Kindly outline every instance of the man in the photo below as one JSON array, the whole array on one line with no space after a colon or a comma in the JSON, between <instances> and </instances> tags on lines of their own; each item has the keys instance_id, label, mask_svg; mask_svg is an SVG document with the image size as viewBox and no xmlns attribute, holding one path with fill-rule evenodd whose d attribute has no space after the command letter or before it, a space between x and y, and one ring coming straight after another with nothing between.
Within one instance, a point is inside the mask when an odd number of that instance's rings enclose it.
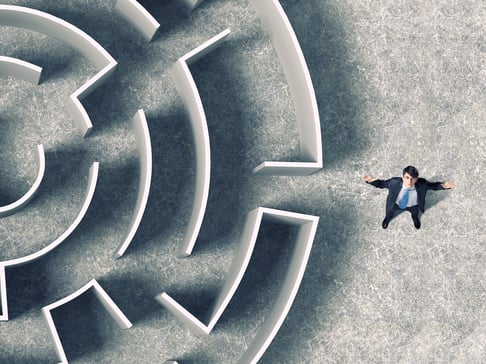
<instances>
[{"instance_id":1,"label":"man","mask_svg":"<svg viewBox=\"0 0 486 364\"><path fill-rule=\"evenodd\" d=\"M366 183L370 184L378 188L386 188L389 190L386 203L386 215L382 223L382 227L386 229L395 212L399 210L406 210L410 212L412 217L413 222L416 229L420 229L419 211L424 212L425 208L425 195L428 190L439 190L450 189L454 187L454 182L429 182L423 178L418 178L419 174L418 170L412 166L408 166L403 169L402 177L395 177L385 180L378 179L368 175L364 177Z\"/></svg>"}]
</instances>

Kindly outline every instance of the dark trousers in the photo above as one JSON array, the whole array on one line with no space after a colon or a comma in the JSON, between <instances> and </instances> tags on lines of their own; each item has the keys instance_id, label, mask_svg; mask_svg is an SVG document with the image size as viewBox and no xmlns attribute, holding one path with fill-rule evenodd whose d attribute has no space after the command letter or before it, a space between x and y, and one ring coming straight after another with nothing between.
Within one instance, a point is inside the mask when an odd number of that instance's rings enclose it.
<instances>
[{"instance_id":1,"label":"dark trousers","mask_svg":"<svg viewBox=\"0 0 486 364\"><path fill-rule=\"evenodd\" d=\"M412 206L413 207L408 207L402 210L399 206L395 203L392 209L386 212L386 217L384 217L388 220L391 220L393 216L396 211L408 211L411 213L413 220L418 219L419 213L419 209L418 205Z\"/></svg>"}]
</instances>

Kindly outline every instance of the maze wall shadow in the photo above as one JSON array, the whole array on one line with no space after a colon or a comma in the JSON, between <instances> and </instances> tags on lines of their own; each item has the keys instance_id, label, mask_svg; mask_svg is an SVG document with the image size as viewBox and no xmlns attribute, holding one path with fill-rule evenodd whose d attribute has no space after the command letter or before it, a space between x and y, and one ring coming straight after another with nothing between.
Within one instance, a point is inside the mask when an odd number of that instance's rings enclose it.
<instances>
[{"instance_id":1,"label":"maze wall shadow","mask_svg":"<svg viewBox=\"0 0 486 364\"><path fill-rule=\"evenodd\" d=\"M261 225L253 254L245 274L232 300L225 311L214 331L229 329L240 326L244 327L253 322L259 321L268 314L275 302L287 268L296 239L298 228L294 226L266 222Z\"/></svg>"},{"instance_id":2,"label":"maze wall shadow","mask_svg":"<svg viewBox=\"0 0 486 364\"><path fill-rule=\"evenodd\" d=\"M67 358L71 361L81 357L86 353L95 352L103 347L103 339L100 328L98 326L102 321L105 325L108 320L99 321L94 319L95 314L94 310L103 310L102 305L94 299L94 294L90 291L78 297L74 300L63 305L52 312L52 315Z\"/></svg>"},{"instance_id":3,"label":"maze wall shadow","mask_svg":"<svg viewBox=\"0 0 486 364\"><path fill-rule=\"evenodd\" d=\"M352 244L352 240L357 231L353 227L356 214L352 206L343 205L338 207L334 205L311 206L307 203L301 203L293 201L283 201L279 204L279 208L295 211L306 211L314 215L320 216L319 224L314 241L312 250L300 288L293 305L279 332L261 359L261 363L288 362L289 353L305 353L308 348L308 344L314 336L314 331L319 331L318 321L320 316L315 308L326 302L328 293L334 284L333 277L339 276L340 268ZM304 322L306 330L301 329ZM301 361L307 361L304 356ZM264 266L261 272L265 272Z\"/></svg>"},{"instance_id":4,"label":"maze wall shadow","mask_svg":"<svg viewBox=\"0 0 486 364\"><path fill-rule=\"evenodd\" d=\"M330 12L326 4L318 1L282 0L282 4L296 33L308 65L316 94L320 114L323 145L324 168L321 174L326 173L326 169L339 168L340 164L346 162L365 148L367 136L362 132L359 111L359 96L354 89L350 71L348 51L344 42L344 28L339 19ZM297 297L280 331L261 359L262 363L288 362L289 353L299 352L304 354L308 348L308 343L320 328L314 324L302 335L303 330L298 330L304 322L319 322L315 307L326 301L328 292L333 283L330 278L338 275L342 259L347 256L355 231L354 227L356 213L353 206L342 205L338 207L332 204L323 203L319 206L320 198L301 201L280 201L277 208L294 211L301 211L321 217L306 271Z\"/></svg>"},{"instance_id":5,"label":"maze wall shadow","mask_svg":"<svg viewBox=\"0 0 486 364\"><path fill-rule=\"evenodd\" d=\"M12 168L18 168L17 166L13 166L12 157L13 150L9 150L12 146L12 140L14 140L14 136L16 129L12 122L4 117L0 117L0 128L1 126L0 141L1 145L0 150L1 155L0 158L0 206L7 205L15 201L25 193L29 189L27 181L21 180L11 173L7 172L12 170ZM31 148L35 147L33 144Z\"/></svg>"},{"instance_id":6,"label":"maze wall shadow","mask_svg":"<svg viewBox=\"0 0 486 364\"><path fill-rule=\"evenodd\" d=\"M50 273L47 267L43 261L37 261L23 266L11 268L6 270L7 291L9 314L9 319L12 320L31 310L40 310L42 306L48 303L45 286L46 287L51 283Z\"/></svg>"},{"instance_id":7,"label":"maze wall shadow","mask_svg":"<svg viewBox=\"0 0 486 364\"><path fill-rule=\"evenodd\" d=\"M156 245L160 246L160 239L166 236L172 236L178 229L182 229L182 223L185 213L190 207L192 199L187 192L192 190L194 162L191 146L190 130L182 107L164 111L156 112L147 116L147 120L151 137L153 161L152 182L147 206L138 230L128 252L138 252Z\"/></svg>"},{"instance_id":8,"label":"maze wall shadow","mask_svg":"<svg viewBox=\"0 0 486 364\"><path fill-rule=\"evenodd\" d=\"M281 3L288 16L296 34L305 57L313 83L318 105L321 124L324 172L331 167L336 168L343 162L358 154L365 149L367 137L362 128L362 122L359 113L360 98L351 78L353 67L345 41L346 37L344 26L328 4L318 0L303 1L299 0L282 0Z\"/></svg>"},{"instance_id":9,"label":"maze wall shadow","mask_svg":"<svg viewBox=\"0 0 486 364\"><path fill-rule=\"evenodd\" d=\"M245 159L245 152L247 148L244 137L244 131L248 126L248 110L245 110L242 101L245 97L242 76L235 72L235 65L238 61L237 56L237 46L228 42L196 62L191 68L196 83L205 109L208 125L211 149L211 180L207 208L195 250L200 252L209 249L231 235L242 221L238 214L246 215L242 202L243 192L248 181L251 176L251 168Z\"/></svg>"}]
</instances>

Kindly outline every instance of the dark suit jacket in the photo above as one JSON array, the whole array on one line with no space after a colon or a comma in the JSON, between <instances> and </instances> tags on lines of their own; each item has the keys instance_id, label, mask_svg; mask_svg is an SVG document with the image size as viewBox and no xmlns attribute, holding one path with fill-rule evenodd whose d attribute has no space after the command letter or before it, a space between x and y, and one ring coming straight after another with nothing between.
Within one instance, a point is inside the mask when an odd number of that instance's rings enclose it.
<instances>
[{"instance_id":1,"label":"dark suit jacket","mask_svg":"<svg viewBox=\"0 0 486 364\"><path fill-rule=\"evenodd\" d=\"M400 192L403 183L402 178L398 177L395 177L385 180L376 179L375 181L368 183L378 188L387 188L389 191L387 198L386 205L386 210L387 212L391 211ZM430 182L423 178L419 178L415 185L417 193L417 200L419 209L424 213L425 207L425 195L428 190L442 190L446 189L442 187L442 182Z\"/></svg>"}]
</instances>

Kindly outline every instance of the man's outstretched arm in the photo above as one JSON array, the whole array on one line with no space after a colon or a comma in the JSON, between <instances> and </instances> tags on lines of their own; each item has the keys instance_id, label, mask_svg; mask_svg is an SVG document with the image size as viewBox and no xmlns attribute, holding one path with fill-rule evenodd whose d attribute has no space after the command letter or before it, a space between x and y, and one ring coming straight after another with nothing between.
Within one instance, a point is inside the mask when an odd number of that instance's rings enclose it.
<instances>
[{"instance_id":1,"label":"man's outstretched arm","mask_svg":"<svg viewBox=\"0 0 486 364\"><path fill-rule=\"evenodd\" d=\"M378 188L388 188L388 180L382 180L371 176L371 175L368 175L364 176L364 181L365 179L366 183L370 184Z\"/></svg>"},{"instance_id":2,"label":"man's outstretched arm","mask_svg":"<svg viewBox=\"0 0 486 364\"><path fill-rule=\"evenodd\" d=\"M443 182L445 183L439 182L431 182L427 181L427 189L432 190L438 190L451 189L455 187L455 184L451 181Z\"/></svg>"},{"instance_id":3,"label":"man's outstretched arm","mask_svg":"<svg viewBox=\"0 0 486 364\"><path fill-rule=\"evenodd\" d=\"M375 178L370 175L365 175L367 176L364 176L365 181L368 183L369 183L373 182L377 180L377 178Z\"/></svg>"}]
</instances>

